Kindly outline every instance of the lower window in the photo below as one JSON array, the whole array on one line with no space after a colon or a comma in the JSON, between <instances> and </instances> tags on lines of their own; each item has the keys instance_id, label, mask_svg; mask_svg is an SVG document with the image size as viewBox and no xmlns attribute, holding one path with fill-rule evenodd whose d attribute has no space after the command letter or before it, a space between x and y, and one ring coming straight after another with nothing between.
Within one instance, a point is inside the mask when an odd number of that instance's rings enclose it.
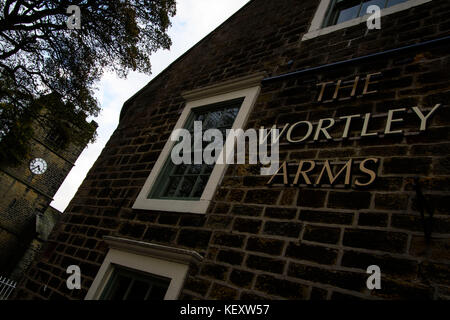
<instances>
[{"instance_id":1,"label":"lower window","mask_svg":"<svg viewBox=\"0 0 450 320\"><path fill-rule=\"evenodd\" d=\"M146 273L120 267L114 267L113 273L100 298L102 300L137 300L141 301L154 300L164 300L164 298L168 289L171 279Z\"/></svg>"},{"instance_id":2,"label":"lower window","mask_svg":"<svg viewBox=\"0 0 450 320\"><path fill-rule=\"evenodd\" d=\"M179 296L190 265L196 264L202 260L202 256L195 251L115 237L105 237L104 240L110 248L85 298L87 300L133 300L137 301L160 300L176 300Z\"/></svg>"}]
</instances>

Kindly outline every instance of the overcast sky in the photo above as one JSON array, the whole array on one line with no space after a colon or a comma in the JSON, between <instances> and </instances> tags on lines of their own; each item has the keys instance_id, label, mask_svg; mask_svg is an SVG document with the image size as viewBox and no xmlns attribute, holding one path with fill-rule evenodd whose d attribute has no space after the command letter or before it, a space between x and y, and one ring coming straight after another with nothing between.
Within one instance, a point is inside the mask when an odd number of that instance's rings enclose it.
<instances>
[{"instance_id":1,"label":"overcast sky","mask_svg":"<svg viewBox=\"0 0 450 320\"><path fill-rule=\"evenodd\" d=\"M138 73L130 73L127 79L119 79L113 74L105 74L98 86L97 97L103 110L95 120L99 124L97 141L86 148L77 160L75 165L56 194L51 205L60 211L64 211L84 179L87 173L100 154L106 143L117 126L120 112L124 102L139 90L177 58L189 49L248 2L250 0L177 0L177 14L172 20L172 27L168 30L173 43L170 50L160 50L151 57L152 67L152 76Z\"/></svg>"}]
</instances>

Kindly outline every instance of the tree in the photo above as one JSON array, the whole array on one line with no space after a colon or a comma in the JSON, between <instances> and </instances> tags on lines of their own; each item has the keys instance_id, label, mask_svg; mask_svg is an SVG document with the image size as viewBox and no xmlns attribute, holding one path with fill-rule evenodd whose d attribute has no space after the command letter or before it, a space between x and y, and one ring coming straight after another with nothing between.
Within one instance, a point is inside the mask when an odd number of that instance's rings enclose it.
<instances>
[{"instance_id":1,"label":"tree","mask_svg":"<svg viewBox=\"0 0 450 320\"><path fill-rule=\"evenodd\" d=\"M30 121L34 121L46 128L61 123L61 120L72 121L72 114L77 118L84 118L88 116L97 116L100 109L94 95L95 84L105 71L112 71L125 78L130 70L143 72L149 74L151 70L150 57L152 53L161 48L168 49L171 44L167 31L176 9L176 0L170 0L1 0L0 5L0 144L8 143L9 146L16 146L16 155L8 155L8 150L0 152L0 161L5 160L11 162L27 153L26 142L33 133ZM72 12L66 13L72 4L80 8L81 29L69 29L67 22ZM78 130L70 130L64 126L59 126L68 140L75 142ZM42 106L51 111L42 113Z\"/></svg>"}]
</instances>

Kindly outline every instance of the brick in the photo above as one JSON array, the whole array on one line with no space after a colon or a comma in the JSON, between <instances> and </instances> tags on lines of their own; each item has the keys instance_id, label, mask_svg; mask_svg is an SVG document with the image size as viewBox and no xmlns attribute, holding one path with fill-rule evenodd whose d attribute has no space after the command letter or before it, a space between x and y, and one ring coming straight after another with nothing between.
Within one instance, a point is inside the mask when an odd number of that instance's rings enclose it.
<instances>
[{"instance_id":1,"label":"brick","mask_svg":"<svg viewBox=\"0 0 450 320\"><path fill-rule=\"evenodd\" d=\"M236 299L238 293L235 289L215 283L211 289L209 296L210 299L225 300L232 300Z\"/></svg>"},{"instance_id":2,"label":"brick","mask_svg":"<svg viewBox=\"0 0 450 320\"><path fill-rule=\"evenodd\" d=\"M261 220L236 218L233 225L233 230L241 232L254 233L258 233L261 228L262 222L260 221Z\"/></svg>"},{"instance_id":3,"label":"brick","mask_svg":"<svg viewBox=\"0 0 450 320\"><path fill-rule=\"evenodd\" d=\"M268 294L277 296L285 298L298 300L305 299L307 294L307 287L303 285L293 282L281 279L266 275L261 275L257 277L255 289Z\"/></svg>"},{"instance_id":4,"label":"brick","mask_svg":"<svg viewBox=\"0 0 450 320\"><path fill-rule=\"evenodd\" d=\"M246 266L250 268L258 270L262 270L266 272L277 273L281 274L283 271L283 267L284 269L285 262L279 259L276 259L259 256L253 255L248 255L247 259L246 260Z\"/></svg>"},{"instance_id":5,"label":"brick","mask_svg":"<svg viewBox=\"0 0 450 320\"><path fill-rule=\"evenodd\" d=\"M224 229L231 225L231 224L233 217L228 216L216 215L210 215L205 225L211 228Z\"/></svg>"},{"instance_id":6,"label":"brick","mask_svg":"<svg viewBox=\"0 0 450 320\"><path fill-rule=\"evenodd\" d=\"M266 234L272 235L276 235L288 237L298 238L299 235L302 228L302 224L301 223L289 222L281 222L267 221L264 225L263 233Z\"/></svg>"},{"instance_id":7,"label":"brick","mask_svg":"<svg viewBox=\"0 0 450 320\"><path fill-rule=\"evenodd\" d=\"M373 290L372 295L380 297L391 300L417 300L421 301L426 300L432 300L433 289L431 287L420 284L411 283L411 282L391 280L392 279L384 279L382 283L382 288L379 290Z\"/></svg>"},{"instance_id":8,"label":"brick","mask_svg":"<svg viewBox=\"0 0 450 320\"><path fill-rule=\"evenodd\" d=\"M219 245L221 245L229 247L241 248L243 245L243 241L244 243L245 236L241 235L235 235L224 233L216 233L213 238L213 243Z\"/></svg>"},{"instance_id":9,"label":"brick","mask_svg":"<svg viewBox=\"0 0 450 320\"><path fill-rule=\"evenodd\" d=\"M375 209L390 210L407 210L408 201L408 197L410 197L406 194L395 194L392 193L388 194L376 194L375 197Z\"/></svg>"},{"instance_id":10,"label":"brick","mask_svg":"<svg viewBox=\"0 0 450 320\"><path fill-rule=\"evenodd\" d=\"M262 212L262 207L251 206L245 205L236 205L232 207L231 213L235 215L252 216L260 216Z\"/></svg>"},{"instance_id":11,"label":"brick","mask_svg":"<svg viewBox=\"0 0 450 320\"><path fill-rule=\"evenodd\" d=\"M280 195L281 192L277 190L272 190L262 189L260 190L252 190L248 191L246 196L245 199L245 203L266 204L276 204L277 200Z\"/></svg>"},{"instance_id":12,"label":"brick","mask_svg":"<svg viewBox=\"0 0 450 320\"><path fill-rule=\"evenodd\" d=\"M331 285L337 287L357 291L361 291L367 289L366 284L367 276L365 273L361 273L342 271L331 270L294 263L290 263L288 267L288 275L297 278L318 283Z\"/></svg>"},{"instance_id":13,"label":"brick","mask_svg":"<svg viewBox=\"0 0 450 320\"><path fill-rule=\"evenodd\" d=\"M372 212L361 212L359 215L358 221L358 225L363 226L386 227L387 226L388 220L388 214L384 213Z\"/></svg>"},{"instance_id":14,"label":"brick","mask_svg":"<svg viewBox=\"0 0 450 320\"><path fill-rule=\"evenodd\" d=\"M431 159L427 157L413 158L415 157L393 157L384 160L383 171L384 174L421 174L426 175L429 173L431 165Z\"/></svg>"},{"instance_id":15,"label":"brick","mask_svg":"<svg viewBox=\"0 0 450 320\"><path fill-rule=\"evenodd\" d=\"M290 220L295 218L296 217L297 209L286 208L268 207L267 207L264 215L267 217L277 219L283 219Z\"/></svg>"},{"instance_id":16,"label":"brick","mask_svg":"<svg viewBox=\"0 0 450 320\"><path fill-rule=\"evenodd\" d=\"M230 282L237 286L241 287L242 288L250 288L254 277L254 274L250 272L241 270L233 270L230 275Z\"/></svg>"},{"instance_id":17,"label":"brick","mask_svg":"<svg viewBox=\"0 0 450 320\"><path fill-rule=\"evenodd\" d=\"M328 200L328 207L332 208L355 209L365 209L369 208L371 199L371 192L354 191L352 192L330 192Z\"/></svg>"},{"instance_id":18,"label":"brick","mask_svg":"<svg viewBox=\"0 0 450 320\"><path fill-rule=\"evenodd\" d=\"M362 248L399 253L404 253L406 249L407 235L403 233L395 232L390 232L373 230L355 229L345 229L344 234L343 245L346 246L358 248Z\"/></svg>"},{"instance_id":19,"label":"brick","mask_svg":"<svg viewBox=\"0 0 450 320\"><path fill-rule=\"evenodd\" d=\"M217 261L222 262L228 263L234 265L241 265L244 258L244 253L233 250L220 250L217 256Z\"/></svg>"},{"instance_id":20,"label":"brick","mask_svg":"<svg viewBox=\"0 0 450 320\"><path fill-rule=\"evenodd\" d=\"M305 240L323 243L336 244L338 243L340 236L340 229L336 228L327 227L323 227L307 225L305 228L303 235L303 239Z\"/></svg>"},{"instance_id":21,"label":"brick","mask_svg":"<svg viewBox=\"0 0 450 320\"><path fill-rule=\"evenodd\" d=\"M273 255L279 255L281 252L284 245L284 241L280 240L264 238L252 237L250 237L247 242L246 250L265 253Z\"/></svg>"},{"instance_id":22,"label":"brick","mask_svg":"<svg viewBox=\"0 0 450 320\"><path fill-rule=\"evenodd\" d=\"M171 214L165 213L166 214L161 214L158 219L158 223L160 224L167 225L177 225L180 215L175 214Z\"/></svg>"},{"instance_id":23,"label":"brick","mask_svg":"<svg viewBox=\"0 0 450 320\"><path fill-rule=\"evenodd\" d=\"M332 249L320 246L318 246L301 243L300 244L290 243L286 250L286 256L300 260L305 260L314 262L322 264L330 265L335 263L337 259L337 250Z\"/></svg>"},{"instance_id":24,"label":"brick","mask_svg":"<svg viewBox=\"0 0 450 320\"><path fill-rule=\"evenodd\" d=\"M174 240L176 235L176 230L171 228L166 227L154 226L149 226L146 231L144 235L144 240L150 241L155 240L153 241L164 242L170 242Z\"/></svg>"},{"instance_id":25,"label":"brick","mask_svg":"<svg viewBox=\"0 0 450 320\"><path fill-rule=\"evenodd\" d=\"M299 218L300 221L317 222L330 224L345 225L351 225L353 221L354 215L353 213L330 212L320 211L305 210L301 210Z\"/></svg>"},{"instance_id":26,"label":"brick","mask_svg":"<svg viewBox=\"0 0 450 320\"><path fill-rule=\"evenodd\" d=\"M396 258L389 255L375 255L362 252L350 251L345 251L342 260L341 265L346 267L355 268L366 270L368 266L373 265L379 266L383 274L392 275L398 278L413 278L417 275L418 267L417 261L403 258Z\"/></svg>"},{"instance_id":27,"label":"brick","mask_svg":"<svg viewBox=\"0 0 450 320\"><path fill-rule=\"evenodd\" d=\"M323 207L325 203L326 191L318 190L304 189L300 189L297 202L297 206L318 208Z\"/></svg>"},{"instance_id":28,"label":"brick","mask_svg":"<svg viewBox=\"0 0 450 320\"><path fill-rule=\"evenodd\" d=\"M182 229L179 233L178 240L177 238L177 243L180 245L189 247L194 248L206 249L209 243L211 236L211 231L202 230L194 229Z\"/></svg>"},{"instance_id":29,"label":"brick","mask_svg":"<svg viewBox=\"0 0 450 320\"><path fill-rule=\"evenodd\" d=\"M228 272L228 268L227 267L215 264L207 263L209 264L204 264L201 269L201 275L204 276L209 277L214 279L223 280L226 278Z\"/></svg>"}]
</instances>

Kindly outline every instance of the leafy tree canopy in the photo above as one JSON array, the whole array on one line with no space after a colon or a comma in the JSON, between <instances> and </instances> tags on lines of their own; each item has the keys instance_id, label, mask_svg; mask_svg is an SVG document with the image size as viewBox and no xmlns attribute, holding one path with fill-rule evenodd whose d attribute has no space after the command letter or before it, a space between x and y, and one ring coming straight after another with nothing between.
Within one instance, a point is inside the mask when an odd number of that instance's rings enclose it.
<instances>
[{"instance_id":1,"label":"leafy tree canopy","mask_svg":"<svg viewBox=\"0 0 450 320\"><path fill-rule=\"evenodd\" d=\"M150 57L152 53L161 48L168 49L172 43L166 31L170 25L170 17L174 16L176 8L176 0L1 0L0 5L0 149L0 161L5 160L13 162L27 154L26 142L33 133L31 121L36 121L44 127L55 127L70 141L77 142L80 130L70 130L71 126L54 125L64 120L78 123L83 131L83 125L75 119L84 119L88 116L97 116L100 109L94 95L95 84L105 71L112 71L125 78L130 70L142 72L149 74L151 70ZM81 29L69 29L66 23L71 13L66 13L70 5L77 5L80 9ZM15 154L10 154L1 143L16 147ZM42 112L42 107L46 108L50 112Z\"/></svg>"}]
</instances>

